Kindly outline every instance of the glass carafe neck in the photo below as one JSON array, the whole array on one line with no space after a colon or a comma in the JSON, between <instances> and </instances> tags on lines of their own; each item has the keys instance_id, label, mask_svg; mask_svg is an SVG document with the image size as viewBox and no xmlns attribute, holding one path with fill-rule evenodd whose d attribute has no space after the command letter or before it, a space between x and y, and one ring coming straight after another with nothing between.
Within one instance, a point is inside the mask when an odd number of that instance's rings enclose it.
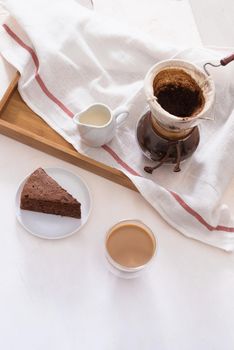
<instances>
[{"instance_id":1,"label":"glass carafe neck","mask_svg":"<svg viewBox=\"0 0 234 350\"><path fill-rule=\"evenodd\" d=\"M154 130L163 137L169 140L181 140L187 137L193 130L193 128L185 129L179 129L181 130L175 129L175 130L167 128L161 124L160 123L156 118L156 117L151 114L151 119L152 125Z\"/></svg>"}]
</instances>

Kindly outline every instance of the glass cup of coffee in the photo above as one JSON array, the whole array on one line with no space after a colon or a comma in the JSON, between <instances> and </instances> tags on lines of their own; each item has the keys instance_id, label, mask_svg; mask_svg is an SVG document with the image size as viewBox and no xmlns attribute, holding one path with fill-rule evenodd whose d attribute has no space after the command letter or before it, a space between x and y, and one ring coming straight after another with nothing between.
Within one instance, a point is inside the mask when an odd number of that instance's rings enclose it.
<instances>
[{"instance_id":1,"label":"glass cup of coffee","mask_svg":"<svg viewBox=\"0 0 234 350\"><path fill-rule=\"evenodd\" d=\"M106 257L110 270L119 277L128 278L133 278L138 276L140 272L146 268L152 261L156 253L157 247L157 241L151 229L139 220L130 219L121 221L113 226L107 233L105 241L105 251Z\"/></svg>"}]
</instances>

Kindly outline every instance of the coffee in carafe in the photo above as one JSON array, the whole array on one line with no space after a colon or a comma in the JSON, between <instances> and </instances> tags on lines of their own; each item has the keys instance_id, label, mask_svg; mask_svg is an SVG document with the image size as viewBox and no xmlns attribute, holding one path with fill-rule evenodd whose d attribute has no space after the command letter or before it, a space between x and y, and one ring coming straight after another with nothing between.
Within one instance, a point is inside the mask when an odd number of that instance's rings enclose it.
<instances>
[{"instance_id":1,"label":"coffee in carafe","mask_svg":"<svg viewBox=\"0 0 234 350\"><path fill-rule=\"evenodd\" d=\"M156 169L165 163L175 164L174 171L180 171L180 163L193 154L197 147L200 139L198 125L203 119L213 119L213 109L215 94L214 84L211 78L196 66L188 62L179 60L167 60L159 63L152 67L147 74L144 83L146 98L150 108L140 119L137 126L137 140L143 152L148 158L158 162L154 167L145 167L146 172L151 173Z\"/></svg>"}]
</instances>

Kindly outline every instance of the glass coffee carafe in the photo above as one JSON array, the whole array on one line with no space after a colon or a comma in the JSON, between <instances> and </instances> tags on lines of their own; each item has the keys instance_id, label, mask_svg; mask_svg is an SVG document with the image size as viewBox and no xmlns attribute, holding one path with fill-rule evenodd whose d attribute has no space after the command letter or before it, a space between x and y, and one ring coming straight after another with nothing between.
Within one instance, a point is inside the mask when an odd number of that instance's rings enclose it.
<instances>
[{"instance_id":1,"label":"glass coffee carafe","mask_svg":"<svg viewBox=\"0 0 234 350\"><path fill-rule=\"evenodd\" d=\"M178 60L167 60L159 63L153 66L146 75L144 86L146 98L149 105L149 110L139 119L137 127L137 140L143 152L148 158L158 162L154 167L144 167L146 172L151 173L156 169L165 163L175 164L174 169L175 172L180 171L180 162L191 156L197 148L200 138L198 124L205 119L213 119L213 110L215 95L215 89L213 81L208 75L196 66L186 61Z\"/></svg>"}]
</instances>

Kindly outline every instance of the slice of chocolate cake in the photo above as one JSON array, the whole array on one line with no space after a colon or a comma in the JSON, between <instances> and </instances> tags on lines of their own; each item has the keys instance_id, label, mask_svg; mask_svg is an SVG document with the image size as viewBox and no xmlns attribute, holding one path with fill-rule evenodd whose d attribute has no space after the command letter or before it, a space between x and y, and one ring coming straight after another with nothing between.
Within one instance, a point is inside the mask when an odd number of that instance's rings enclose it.
<instances>
[{"instance_id":1,"label":"slice of chocolate cake","mask_svg":"<svg viewBox=\"0 0 234 350\"><path fill-rule=\"evenodd\" d=\"M21 196L21 201L20 205L21 209L45 213L77 218L81 218L81 204L70 194L64 189L52 178L41 168L39 168L30 175L25 184L22 191Z\"/></svg>"}]
</instances>

